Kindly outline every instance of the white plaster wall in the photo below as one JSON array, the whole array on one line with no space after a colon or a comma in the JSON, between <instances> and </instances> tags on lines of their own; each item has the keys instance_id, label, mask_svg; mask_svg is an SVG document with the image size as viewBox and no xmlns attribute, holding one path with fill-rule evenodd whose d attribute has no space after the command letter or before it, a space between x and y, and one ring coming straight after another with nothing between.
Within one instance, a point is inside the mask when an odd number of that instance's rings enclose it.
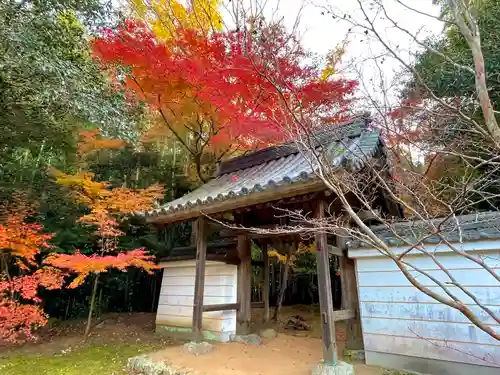
<instances>
[{"instance_id":1,"label":"white plaster wall","mask_svg":"<svg viewBox=\"0 0 500 375\"><path fill-rule=\"evenodd\" d=\"M163 274L156 320L156 324L170 327L191 328L194 299L195 271L196 260L169 262L161 263ZM214 304L237 303L237 266L213 261L207 261L205 273L204 300L205 305ZM236 332L236 310L227 311L207 312L203 313L202 329L215 333L221 341L229 341L230 335Z\"/></svg>"},{"instance_id":2,"label":"white plaster wall","mask_svg":"<svg viewBox=\"0 0 500 375\"><path fill-rule=\"evenodd\" d=\"M377 354L390 355L399 355L433 360L448 361L495 367L500 365L500 343L468 321L460 312L439 303L418 290L410 283L391 260L372 249L350 250L349 256L356 259L356 269L364 343L366 352L367 364L375 363ZM434 248L430 244L426 250L436 250L435 255L457 280L478 298L480 302L486 305L500 317L500 283L486 271L473 262L450 252L444 247ZM473 254L481 256L489 266L500 272L500 242L485 242L467 243L463 248ZM449 278L430 258L418 255L406 256L406 261L426 271L440 281L449 282ZM500 331L500 326L471 299L456 287L450 287L453 292L486 322L491 323L495 330ZM432 280L413 271L412 273L426 286L435 291L441 290ZM403 249L393 249L397 252Z\"/></svg>"}]
</instances>

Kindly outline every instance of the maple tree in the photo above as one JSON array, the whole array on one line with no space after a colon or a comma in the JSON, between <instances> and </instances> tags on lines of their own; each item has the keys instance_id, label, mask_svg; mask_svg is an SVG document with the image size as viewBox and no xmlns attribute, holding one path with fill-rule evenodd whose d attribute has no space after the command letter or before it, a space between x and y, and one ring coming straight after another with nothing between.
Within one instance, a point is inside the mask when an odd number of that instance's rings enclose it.
<instances>
[{"instance_id":1,"label":"maple tree","mask_svg":"<svg viewBox=\"0 0 500 375\"><path fill-rule=\"evenodd\" d=\"M42 225L35 223L27 223L26 219L29 214L29 209L21 203L20 198L16 198L15 203L3 212L0 218L0 258L2 266L0 273L0 340L10 342L17 342L36 339L32 331L46 324L47 317L40 305L41 301L38 295L39 288L52 289L58 289L62 286L64 274L59 270L49 266L39 267L35 258L39 254L41 249L50 247L47 241L52 238L53 234L44 233ZM15 272L14 277L10 274Z\"/></svg>"},{"instance_id":2,"label":"maple tree","mask_svg":"<svg viewBox=\"0 0 500 375\"><path fill-rule=\"evenodd\" d=\"M356 82L337 77L331 69L325 73L331 58L320 59L302 47L300 43L279 24L267 24L262 20L250 20L251 31L213 31L208 33L181 25L177 27L174 38L164 41L157 37L147 24L137 19L129 19L116 29L105 29L93 43L94 53L106 67L113 68L124 65L128 68L125 77L118 75L125 86L160 115L161 123L185 148L191 155L198 176L204 181L203 159L208 153L214 163L244 150L260 148L291 138L297 126L318 127L338 121L346 117Z\"/></svg>"},{"instance_id":3,"label":"maple tree","mask_svg":"<svg viewBox=\"0 0 500 375\"><path fill-rule=\"evenodd\" d=\"M70 283L69 288L75 288L82 284L89 275L94 274L94 280L86 329L85 336L90 332L91 322L100 274L113 268L124 271L129 267L137 267L149 272L157 267L153 261L154 257L147 254L146 249L142 248L123 252L119 247L119 238L125 234L119 227L121 222L126 216L138 211L150 209L154 201L162 197L163 189L158 185L154 185L148 188L135 190L124 187L111 187L111 183L95 181L95 175L90 172L81 171L74 175L66 174L60 171L52 170L57 183L68 188L76 201L88 208L89 212L78 219L80 223L95 228L94 233L98 239L98 250L92 254L88 255L77 251L73 254L50 254L43 263L74 273L78 276ZM98 132L86 132L81 134L79 146L80 156L83 160L90 153L103 148L115 148L121 145L119 141L98 136Z\"/></svg>"}]
</instances>

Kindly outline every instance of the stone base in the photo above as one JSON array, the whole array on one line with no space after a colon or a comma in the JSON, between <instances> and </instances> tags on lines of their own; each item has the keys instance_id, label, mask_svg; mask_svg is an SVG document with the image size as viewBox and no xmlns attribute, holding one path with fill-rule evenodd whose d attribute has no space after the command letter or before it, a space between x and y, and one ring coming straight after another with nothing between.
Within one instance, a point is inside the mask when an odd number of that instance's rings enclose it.
<instances>
[{"instance_id":1,"label":"stone base","mask_svg":"<svg viewBox=\"0 0 500 375\"><path fill-rule=\"evenodd\" d=\"M246 335L231 335L229 339L233 342L238 342L250 345L261 345L262 341L261 337L259 335L255 334L250 334Z\"/></svg>"},{"instance_id":2,"label":"stone base","mask_svg":"<svg viewBox=\"0 0 500 375\"><path fill-rule=\"evenodd\" d=\"M335 365L331 365L323 363L319 363L315 365L312 370L312 375L354 375L354 367L347 363L341 361L337 361Z\"/></svg>"},{"instance_id":3,"label":"stone base","mask_svg":"<svg viewBox=\"0 0 500 375\"><path fill-rule=\"evenodd\" d=\"M363 350L357 350L349 349L345 348L343 352L343 358L347 358L349 359L361 361L365 361L365 351Z\"/></svg>"},{"instance_id":4,"label":"stone base","mask_svg":"<svg viewBox=\"0 0 500 375\"><path fill-rule=\"evenodd\" d=\"M128 359L127 370L133 373L141 374L146 375L188 375L185 373L172 366L172 364L168 362L154 362L149 356L145 355L134 357Z\"/></svg>"},{"instance_id":5,"label":"stone base","mask_svg":"<svg viewBox=\"0 0 500 375\"><path fill-rule=\"evenodd\" d=\"M183 349L186 353L191 354L197 356L209 353L213 350L213 345L212 345L207 342L193 342L195 341L184 344Z\"/></svg>"},{"instance_id":6,"label":"stone base","mask_svg":"<svg viewBox=\"0 0 500 375\"><path fill-rule=\"evenodd\" d=\"M269 328L268 329L264 329L260 331L259 336L264 339L269 340L273 339L277 337L277 333L275 329Z\"/></svg>"},{"instance_id":7,"label":"stone base","mask_svg":"<svg viewBox=\"0 0 500 375\"><path fill-rule=\"evenodd\" d=\"M193 337L192 332L192 328L184 327L177 327L159 324L156 324L155 332L174 338L190 340ZM203 336L203 339L208 341L229 342L230 340L230 336L235 332L219 332L207 330L204 329L202 332Z\"/></svg>"}]
</instances>

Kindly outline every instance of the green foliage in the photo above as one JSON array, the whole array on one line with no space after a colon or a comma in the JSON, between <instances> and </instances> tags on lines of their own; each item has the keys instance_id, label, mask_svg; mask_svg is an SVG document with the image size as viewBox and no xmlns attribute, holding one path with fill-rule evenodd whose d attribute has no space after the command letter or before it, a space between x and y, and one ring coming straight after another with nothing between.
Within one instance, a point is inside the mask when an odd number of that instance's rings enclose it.
<instances>
[{"instance_id":1,"label":"green foliage","mask_svg":"<svg viewBox=\"0 0 500 375\"><path fill-rule=\"evenodd\" d=\"M127 373L123 370L128 358L150 351L157 349L155 345L150 345L139 342L135 344L121 344L93 345L60 355L15 355L4 359L0 359L0 372L4 375L29 375L33 373L33 369L36 369L37 374L44 375L84 375L121 374Z\"/></svg>"},{"instance_id":2,"label":"green foliage","mask_svg":"<svg viewBox=\"0 0 500 375\"><path fill-rule=\"evenodd\" d=\"M133 134L133 130L129 129L130 120L137 116L137 109L128 104L122 93L112 88L96 63L92 61L88 52L88 42L84 27L77 17L78 8L70 8L71 2L62 2L54 9L50 9L46 2L34 2L33 8L26 6L20 7L14 2L2 2L0 6L0 48L2 52L0 62L0 94L2 98L0 105L0 123L2 130L0 136L1 152L10 154L14 152L30 152L33 157L38 157L42 151L45 157L56 158L68 155L74 146L74 137L78 128L90 125L104 127L106 131L130 138ZM61 9L63 3L67 3L67 8ZM83 0L74 4L85 4Z\"/></svg>"},{"instance_id":3,"label":"green foliage","mask_svg":"<svg viewBox=\"0 0 500 375\"><path fill-rule=\"evenodd\" d=\"M451 61L466 67L473 67L472 55L465 39L456 26L448 23L444 33L428 42L433 48L449 58L445 59L429 50L425 50L417 56L415 67L425 83L438 97L448 99L461 98L465 104L467 99L475 96L475 78L473 73L466 71L451 63ZM500 25L498 21L500 14L500 0L484 0L477 3L475 11L481 33L481 42L485 61L485 65L493 103L500 104L500 82L497 78L500 72ZM415 76L408 85L408 90L419 96L427 96L426 92ZM443 18L448 20L449 16L444 6L443 11Z\"/></svg>"},{"instance_id":4,"label":"green foliage","mask_svg":"<svg viewBox=\"0 0 500 375\"><path fill-rule=\"evenodd\" d=\"M475 70L471 51L465 38L454 23L453 16L444 0L435 1L442 7L441 17L448 22L443 33L427 42L438 54L428 49L418 54L414 66L417 73L407 83L402 93L403 98L418 101L431 98L431 102L436 103L427 90L443 101L457 107L480 125L484 125L483 113L476 100L475 73L461 67ZM484 137L470 132L471 122L465 120L441 105L437 105L434 112L442 112L442 116L426 113L421 113L415 117L417 124L421 124L423 130L419 141L424 141L434 150L442 150L488 159L499 151ZM484 57L489 95L495 108L500 107L500 24L498 20L500 16L500 0L495 0L470 1L472 12L477 20L481 35L481 46ZM457 181L469 180L467 189L481 190L481 194L497 194L500 189L497 168L487 163L479 167L461 159L448 156L440 156L439 160L434 162L432 168L427 169L430 175L443 186L453 186L458 190L462 189ZM483 197L471 194L469 200L481 202L469 208L472 210L481 209L491 210L500 207L498 200L493 198L485 202ZM448 188L442 198L449 201L455 192ZM473 187L474 181L478 181L479 186Z\"/></svg>"},{"instance_id":5,"label":"green foliage","mask_svg":"<svg viewBox=\"0 0 500 375\"><path fill-rule=\"evenodd\" d=\"M14 192L23 192L30 203L35 203L37 222L42 223L48 232L55 233L52 252L72 253L78 249L83 253L90 253L98 245L90 230L75 221L86 212L49 176L47 166L54 166L63 172L74 172L80 168L76 154L77 138L81 130L98 128L103 135L126 140L128 145L125 149L99 152L87 161L89 170L96 173L99 180L110 180L113 185L140 188L159 183L168 187L166 198L171 199L183 194L190 188L184 176L181 155L174 155L169 147L154 147L140 144L139 137L147 116L143 107L125 97L124 92L116 89L100 66L91 57L89 46L92 34L100 26L113 24L119 19L110 7L100 0L0 1L0 127L0 203L4 203L12 198ZM189 239L189 228L185 225L172 226L158 230L136 219L123 223L122 229L126 234L119 245L126 249L144 247L159 257L166 255L172 246L185 245ZM151 286L151 296L154 296L154 277L148 278L138 272L125 274L112 272L101 279L102 297L99 301L101 311L152 311L151 299L140 306L124 296L138 292L138 288ZM89 284L74 291L52 291L44 294L44 307L49 314L63 318L74 318L84 315L88 308Z\"/></svg>"}]
</instances>

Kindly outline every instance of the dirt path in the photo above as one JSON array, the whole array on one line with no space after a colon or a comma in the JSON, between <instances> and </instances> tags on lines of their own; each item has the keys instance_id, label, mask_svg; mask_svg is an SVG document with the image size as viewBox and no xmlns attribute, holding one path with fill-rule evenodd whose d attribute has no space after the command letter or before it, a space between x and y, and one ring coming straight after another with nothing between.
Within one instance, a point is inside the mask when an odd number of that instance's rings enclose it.
<instances>
[{"instance_id":1,"label":"dirt path","mask_svg":"<svg viewBox=\"0 0 500 375\"><path fill-rule=\"evenodd\" d=\"M313 365L322 359L322 341L316 338L298 337L281 334L260 346L254 345L247 345L239 343L216 344L213 352L200 356L194 356L183 351L182 346L172 346L152 354L153 359L158 362L169 360L179 369L190 370L199 375L305 375L310 374ZM360 364L355 364L356 375L382 375L381 369Z\"/></svg>"}]
</instances>

